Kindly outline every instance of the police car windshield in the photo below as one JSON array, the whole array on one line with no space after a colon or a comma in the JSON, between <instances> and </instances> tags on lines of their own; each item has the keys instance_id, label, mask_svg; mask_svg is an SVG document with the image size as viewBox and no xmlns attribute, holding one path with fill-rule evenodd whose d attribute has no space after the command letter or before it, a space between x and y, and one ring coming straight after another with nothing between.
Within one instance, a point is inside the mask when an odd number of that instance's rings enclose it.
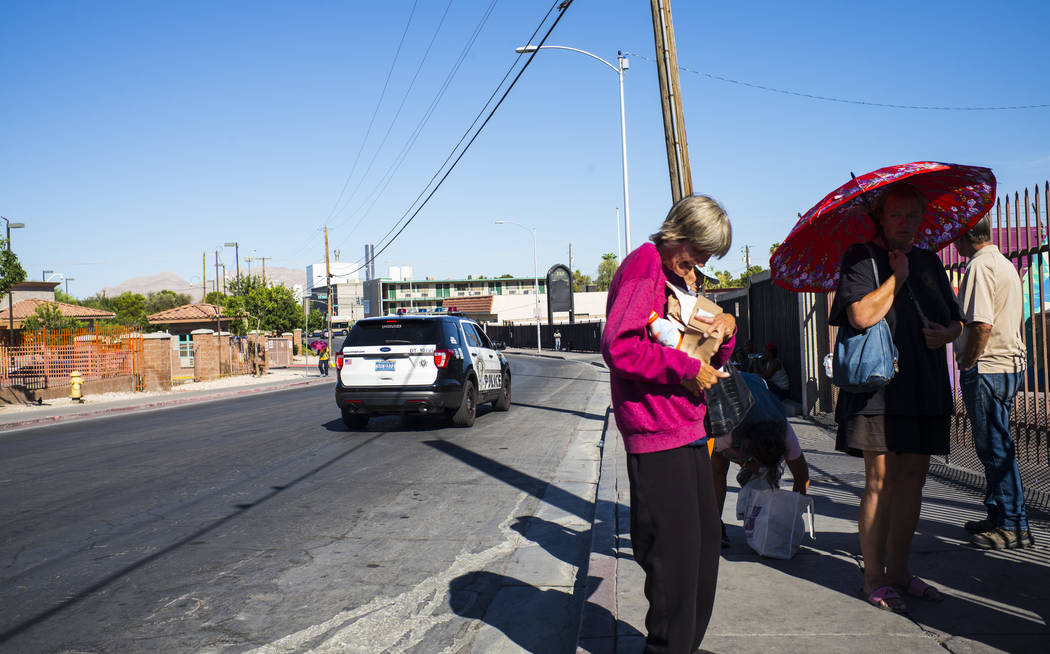
<instances>
[{"instance_id":1,"label":"police car windshield","mask_svg":"<svg viewBox=\"0 0 1050 654\"><path fill-rule=\"evenodd\" d=\"M354 346L401 345L407 344L426 345L435 345L441 343L441 329L437 320L417 319L406 320L396 319L383 319L379 320L359 321L352 329L347 339L346 345Z\"/></svg>"}]
</instances>

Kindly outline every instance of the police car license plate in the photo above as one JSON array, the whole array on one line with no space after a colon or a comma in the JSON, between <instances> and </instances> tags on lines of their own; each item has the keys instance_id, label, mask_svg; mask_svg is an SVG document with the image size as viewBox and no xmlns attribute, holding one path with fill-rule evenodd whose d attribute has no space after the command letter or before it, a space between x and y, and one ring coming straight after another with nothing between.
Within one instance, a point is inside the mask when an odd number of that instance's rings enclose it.
<instances>
[{"instance_id":1,"label":"police car license plate","mask_svg":"<svg viewBox=\"0 0 1050 654\"><path fill-rule=\"evenodd\" d=\"M395 361L377 361L375 365L375 369L377 372L386 371L395 371Z\"/></svg>"}]
</instances>

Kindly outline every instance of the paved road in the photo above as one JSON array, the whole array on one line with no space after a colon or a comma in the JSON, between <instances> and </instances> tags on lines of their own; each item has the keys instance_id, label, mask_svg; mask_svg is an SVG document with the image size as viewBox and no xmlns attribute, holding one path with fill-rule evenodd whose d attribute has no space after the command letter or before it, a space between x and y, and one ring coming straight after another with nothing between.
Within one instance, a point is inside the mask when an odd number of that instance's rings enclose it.
<instances>
[{"instance_id":1,"label":"paved road","mask_svg":"<svg viewBox=\"0 0 1050 654\"><path fill-rule=\"evenodd\" d=\"M361 432L344 429L327 385L0 434L0 562L0 652L218 652L263 651L420 652L573 651L582 597L575 572L587 558L600 435L608 402L605 370L584 360L569 361L512 356L514 404L510 413L481 412L473 429L457 429L422 419L382 418Z\"/></svg>"}]
</instances>

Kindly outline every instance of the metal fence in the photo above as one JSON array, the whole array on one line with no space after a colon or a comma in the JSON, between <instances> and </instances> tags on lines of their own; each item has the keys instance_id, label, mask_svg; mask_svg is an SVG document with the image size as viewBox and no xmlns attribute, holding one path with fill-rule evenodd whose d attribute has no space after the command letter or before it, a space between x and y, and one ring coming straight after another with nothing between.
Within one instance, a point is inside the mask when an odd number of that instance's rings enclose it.
<instances>
[{"instance_id":1,"label":"metal fence","mask_svg":"<svg viewBox=\"0 0 1050 654\"><path fill-rule=\"evenodd\" d=\"M134 375L136 389L141 390L143 381L142 374L143 356L142 334L133 332L126 326L100 326L92 328L58 330L22 331L8 340L12 344L0 345L0 387L17 386L32 390L68 384L70 373L76 369L85 380L110 378L125 375Z\"/></svg>"},{"instance_id":2,"label":"metal fence","mask_svg":"<svg viewBox=\"0 0 1050 654\"><path fill-rule=\"evenodd\" d=\"M594 352L600 351L602 332L604 328L604 320L571 323L541 324L540 335L541 346L545 349L554 349L554 332L561 332L561 348L564 350ZM489 323L485 325L485 331L491 341L505 343L508 347L523 348L535 348L537 339L536 324L512 325L498 325Z\"/></svg>"},{"instance_id":3,"label":"metal fence","mask_svg":"<svg viewBox=\"0 0 1050 654\"><path fill-rule=\"evenodd\" d=\"M1050 218L1046 201L1050 183L1044 181L1042 194L1039 187L999 198L994 211L990 213L992 220L992 240L1015 267L1021 280L1024 305L1024 327L1022 332L1028 355L1027 372L1017 396L1011 426L1016 443L1018 461L1027 487L1050 490L1050 380L1050 367L1047 356L1046 319L1045 313L1044 282L1050 287L1050 248L1047 241ZM971 426L962 403L958 370L949 351L949 363L956 409L952 431L952 461L980 470L981 466L974 452ZM960 257L952 246L939 252L956 292L968 261Z\"/></svg>"}]
</instances>

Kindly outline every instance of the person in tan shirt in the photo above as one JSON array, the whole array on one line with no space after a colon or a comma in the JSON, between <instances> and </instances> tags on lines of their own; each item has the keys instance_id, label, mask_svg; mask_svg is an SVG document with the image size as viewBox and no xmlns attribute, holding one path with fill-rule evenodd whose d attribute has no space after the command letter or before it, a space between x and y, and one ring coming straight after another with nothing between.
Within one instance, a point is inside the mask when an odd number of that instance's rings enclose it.
<instances>
[{"instance_id":1,"label":"person in tan shirt","mask_svg":"<svg viewBox=\"0 0 1050 654\"><path fill-rule=\"evenodd\" d=\"M987 485L984 502L987 513L986 519L966 522L964 528L972 534L971 543L980 549L1014 549L1034 546L1027 519L1023 489L1016 459L1015 445L1010 430L1010 416L1026 364L1026 352L1021 333L1023 323L1022 292L1017 270L991 241L990 219L986 215L972 230L958 239L954 244L960 255L970 259L959 289L960 307L965 318L965 328L955 345L963 400L971 421L976 452L984 467Z\"/></svg>"}]
</instances>

